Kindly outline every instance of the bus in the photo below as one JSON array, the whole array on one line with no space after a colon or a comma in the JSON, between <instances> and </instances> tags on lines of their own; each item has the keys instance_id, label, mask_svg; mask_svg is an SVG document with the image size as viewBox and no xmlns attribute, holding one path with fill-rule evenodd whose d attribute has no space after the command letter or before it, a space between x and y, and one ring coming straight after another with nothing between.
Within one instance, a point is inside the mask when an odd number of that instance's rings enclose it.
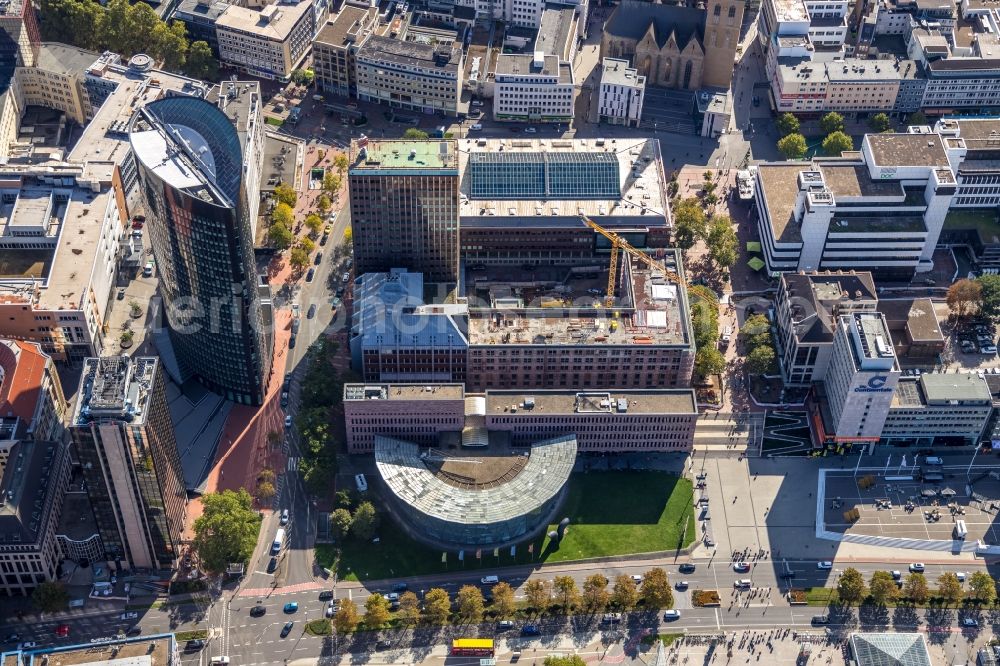
<instances>
[{"instance_id":1,"label":"bus","mask_svg":"<svg viewBox=\"0 0 1000 666\"><path fill-rule=\"evenodd\" d=\"M451 656L457 656L481 657L492 658L494 655L494 640L487 638L463 638L459 639L454 639L452 643Z\"/></svg>"},{"instance_id":2,"label":"bus","mask_svg":"<svg viewBox=\"0 0 1000 666\"><path fill-rule=\"evenodd\" d=\"M282 549L285 535L285 531L283 528L279 528L276 533L275 538L272 544L271 551L271 555L278 555Z\"/></svg>"}]
</instances>

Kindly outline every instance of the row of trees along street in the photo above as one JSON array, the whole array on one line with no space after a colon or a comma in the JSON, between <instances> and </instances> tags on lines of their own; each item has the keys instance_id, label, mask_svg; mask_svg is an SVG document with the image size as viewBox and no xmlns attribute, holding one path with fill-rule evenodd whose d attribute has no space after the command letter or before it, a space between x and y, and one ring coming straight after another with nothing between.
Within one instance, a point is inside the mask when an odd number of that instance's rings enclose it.
<instances>
[{"instance_id":1,"label":"row of trees along street","mask_svg":"<svg viewBox=\"0 0 1000 666\"><path fill-rule=\"evenodd\" d=\"M364 602L363 611L352 600L342 600L332 623L338 633L345 634L359 629L379 630L391 625L406 627L417 625L474 624L487 619L504 620L516 617L532 618L547 614L567 615L574 613L598 614L610 609L625 612L641 607L651 611L673 607L673 594L666 572L661 568L653 568L646 572L639 585L628 575L617 576L613 584L601 574L593 574L586 579L581 590L572 576L558 576L551 581L535 579L529 580L524 587L525 602L518 603L512 586L504 581L492 586L489 601L478 586L462 585L453 600L446 590L432 587L424 595L422 605L415 592L407 591L400 594L397 610L392 611L390 602L381 594L373 593Z\"/></svg>"},{"instance_id":2,"label":"row of trees along street","mask_svg":"<svg viewBox=\"0 0 1000 666\"><path fill-rule=\"evenodd\" d=\"M888 571L874 571L867 584L863 576L857 569L847 567L839 578L836 589L839 602L850 604L862 604L869 603L882 606L892 603L908 602L919 605L932 601L954 604L962 602L992 606L997 600L996 582L986 571L979 571L969 574L967 582L968 590L963 589L962 582L954 572L943 573L936 580L937 588L932 590L926 577L921 573L911 573L898 583Z\"/></svg>"}]
</instances>

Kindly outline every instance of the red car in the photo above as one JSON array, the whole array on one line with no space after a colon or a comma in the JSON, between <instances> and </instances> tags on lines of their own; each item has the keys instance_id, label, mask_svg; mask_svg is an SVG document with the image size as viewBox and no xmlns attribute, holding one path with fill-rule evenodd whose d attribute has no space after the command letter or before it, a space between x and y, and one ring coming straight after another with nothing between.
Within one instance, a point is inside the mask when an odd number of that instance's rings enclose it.
<instances>
[{"instance_id":1,"label":"red car","mask_svg":"<svg viewBox=\"0 0 1000 666\"><path fill-rule=\"evenodd\" d=\"M57 636L62 638L68 636L70 628L69 625L63 624L56 628L55 632Z\"/></svg>"}]
</instances>

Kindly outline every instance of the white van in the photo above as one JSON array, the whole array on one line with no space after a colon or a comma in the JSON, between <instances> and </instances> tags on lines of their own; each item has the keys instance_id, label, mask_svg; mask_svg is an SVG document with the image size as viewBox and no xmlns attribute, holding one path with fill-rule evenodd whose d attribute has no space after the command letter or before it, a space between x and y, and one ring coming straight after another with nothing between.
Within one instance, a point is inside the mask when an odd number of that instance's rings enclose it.
<instances>
[{"instance_id":1,"label":"white van","mask_svg":"<svg viewBox=\"0 0 1000 666\"><path fill-rule=\"evenodd\" d=\"M481 584L486 585L490 585L499 583L499 578L495 575L489 575L481 578Z\"/></svg>"},{"instance_id":2,"label":"white van","mask_svg":"<svg viewBox=\"0 0 1000 666\"><path fill-rule=\"evenodd\" d=\"M956 521L953 531L954 538L958 540L962 540L966 538L968 532L965 520L960 519Z\"/></svg>"},{"instance_id":3,"label":"white van","mask_svg":"<svg viewBox=\"0 0 1000 666\"><path fill-rule=\"evenodd\" d=\"M230 658L227 656L219 656L212 658L210 663L214 666L214 665L218 665L225 666L230 664Z\"/></svg>"},{"instance_id":4,"label":"white van","mask_svg":"<svg viewBox=\"0 0 1000 666\"><path fill-rule=\"evenodd\" d=\"M356 485L358 492L366 492L368 488L368 485L364 474L357 474L355 477Z\"/></svg>"}]
</instances>

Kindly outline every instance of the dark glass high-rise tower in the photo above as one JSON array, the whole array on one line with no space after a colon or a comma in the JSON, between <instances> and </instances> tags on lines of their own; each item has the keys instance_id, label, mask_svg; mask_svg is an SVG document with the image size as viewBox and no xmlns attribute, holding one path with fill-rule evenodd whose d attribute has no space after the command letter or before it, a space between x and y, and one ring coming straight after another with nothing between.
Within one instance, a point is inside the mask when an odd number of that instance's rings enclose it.
<instances>
[{"instance_id":1,"label":"dark glass high-rise tower","mask_svg":"<svg viewBox=\"0 0 1000 666\"><path fill-rule=\"evenodd\" d=\"M77 404L69 429L78 460L82 469L98 529L107 559L131 568L170 569L176 564L185 517L187 494L166 396L164 376L156 357L114 357L85 359Z\"/></svg>"},{"instance_id":2,"label":"dark glass high-rise tower","mask_svg":"<svg viewBox=\"0 0 1000 666\"><path fill-rule=\"evenodd\" d=\"M184 375L193 376L210 389L242 404L261 404L270 373L273 345L269 299L257 279L253 254L253 230L259 206L259 180L263 138L259 90L256 83L226 82L220 88L218 103L187 96L166 97L137 110L129 127L147 219L146 232L153 250L173 356Z\"/></svg>"}]
</instances>

